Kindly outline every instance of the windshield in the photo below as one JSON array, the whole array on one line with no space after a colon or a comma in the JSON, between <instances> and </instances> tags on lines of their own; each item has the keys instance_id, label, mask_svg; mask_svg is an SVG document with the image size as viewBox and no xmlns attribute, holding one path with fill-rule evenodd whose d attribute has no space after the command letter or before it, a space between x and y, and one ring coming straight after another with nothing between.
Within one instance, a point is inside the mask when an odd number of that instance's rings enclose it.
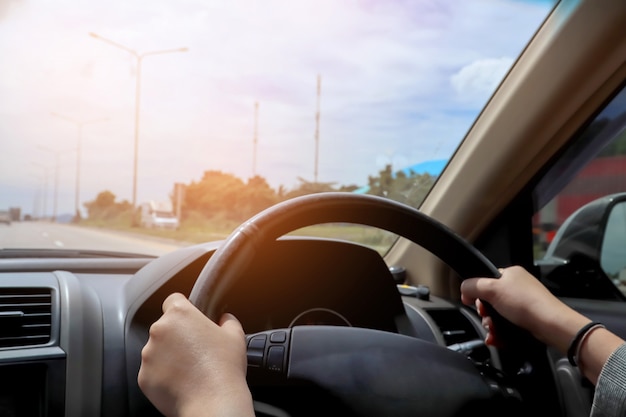
<instances>
[{"instance_id":1,"label":"windshield","mask_svg":"<svg viewBox=\"0 0 626 417\"><path fill-rule=\"evenodd\" d=\"M291 197L317 192L338 191L380 195L418 207L496 87L554 5L551 0L435 1L320 0L310 1L168 1L16 0L0 2L0 138L0 210L5 211L0 229L0 247L98 249L158 254L179 246L224 238L241 222L265 208ZM346 238L368 244L385 253L395 238L360 226L335 225L325 229L313 228L299 233ZM155 215L177 221L155 221Z\"/></svg>"}]
</instances>

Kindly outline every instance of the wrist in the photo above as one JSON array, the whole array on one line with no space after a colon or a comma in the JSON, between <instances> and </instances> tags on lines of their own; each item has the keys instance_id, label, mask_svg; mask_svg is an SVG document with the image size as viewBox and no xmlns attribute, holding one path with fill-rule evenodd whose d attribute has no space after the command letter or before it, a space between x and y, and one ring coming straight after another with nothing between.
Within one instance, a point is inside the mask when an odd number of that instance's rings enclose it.
<instances>
[{"instance_id":1,"label":"wrist","mask_svg":"<svg viewBox=\"0 0 626 417\"><path fill-rule=\"evenodd\" d=\"M179 405L179 411L175 417L254 417L254 408L251 394L245 383L243 387L234 388L226 391L222 390L218 393L215 392L202 395L194 395L194 399L190 399Z\"/></svg>"},{"instance_id":2,"label":"wrist","mask_svg":"<svg viewBox=\"0 0 626 417\"><path fill-rule=\"evenodd\" d=\"M551 313L545 320L536 320L534 328L531 332L536 338L547 345L554 347L560 352L566 356L571 343L577 332L590 321L588 318L568 308Z\"/></svg>"},{"instance_id":3,"label":"wrist","mask_svg":"<svg viewBox=\"0 0 626 417\"><path fill-rule=\"evenodd\" d=\"M577 361L580 353L581 347L584 343L587 336L596 329L601 328L606 328L603 324L599 322L590 321L590 322L581 328L576 334L572 340L568 348L567 352L567 356L568 360L573 367L578 365Z\"/></svg>"}]
</instances>

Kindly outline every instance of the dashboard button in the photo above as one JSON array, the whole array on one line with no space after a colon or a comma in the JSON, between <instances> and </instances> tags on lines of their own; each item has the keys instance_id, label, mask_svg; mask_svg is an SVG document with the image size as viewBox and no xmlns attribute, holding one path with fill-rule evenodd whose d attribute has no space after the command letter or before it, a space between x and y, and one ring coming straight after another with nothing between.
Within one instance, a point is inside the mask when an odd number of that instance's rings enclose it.
<instances>
[{"instance_id":1,"label":"dashboard button","mask_svg":"<svg viewBox=\"0 0 626 417\"><path fill-rule=\"evenodd\" d=\"M263 365L263 361L266 342L266 335L259 335L251 338L248 343L247 355L248 365L253 366L259 367Z\"/></svg>"},{"instance_id":2,"label":"dashboard button","mask_svg":"<svg viewBox=\"0 0 626 417\"><path fill-rule=\"evenodd\" d=\"M248 346L249 349L257 349L264 350L266 341L266 336L264 335L253 336L249 341Z\"/></svg>"},{"instance_id":3,"label":"dashboard button","mask_svg":"<svg viewBox=\"0 0 626 417\"><path fill-rule=\"evenodd\" d=\"M281 346L271 346L268 352L267 363L267 369L271 371L279 372L283 372L283 368L284 356L285 348Z\"/></svg>"},{"instance_id":4,"label":"dashboard button","mask_svg":"<svg viewBox=\"0 0 626 417\"><path fill-rule=\"evenodd\" d=\"M270 334L270 342L275 343L284 343L286 340L286 332L284 331L278 331Z\"/></svg>"}]
</instances>

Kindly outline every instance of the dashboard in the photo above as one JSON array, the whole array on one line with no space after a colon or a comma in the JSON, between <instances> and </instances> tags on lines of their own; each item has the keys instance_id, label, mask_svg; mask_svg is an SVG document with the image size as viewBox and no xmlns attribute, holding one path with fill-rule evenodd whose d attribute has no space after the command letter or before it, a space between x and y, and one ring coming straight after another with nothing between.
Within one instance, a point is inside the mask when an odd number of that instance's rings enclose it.
<instances>
[{"instance_id":1,"label":"dashboard","mask_svg":"<svg viewBox=\"0 0 626 417\"><path fill-rule=\"evenodd\" d=\"M110 416L159 415L139 390L136 381L143 346L147 340L149 327L161 315L161 302L173 291L188 295L202 269L220 242L216 242L181 249L158 258L99 258L95 259L51 258L0 259L0 415L35 416L76 416L93 415ZM291 238L279 240L260 251L251 259L242 279L227 295L229 311L237 316L248 334L274 329L311 325L352 326L405 334L460 351L478 361L498 365L497 353L481 344L484 332L473 310L430 295L423 291L399 291L387 266L376 252L362 246L332 240Z\"/></svg>"}]
</instances>

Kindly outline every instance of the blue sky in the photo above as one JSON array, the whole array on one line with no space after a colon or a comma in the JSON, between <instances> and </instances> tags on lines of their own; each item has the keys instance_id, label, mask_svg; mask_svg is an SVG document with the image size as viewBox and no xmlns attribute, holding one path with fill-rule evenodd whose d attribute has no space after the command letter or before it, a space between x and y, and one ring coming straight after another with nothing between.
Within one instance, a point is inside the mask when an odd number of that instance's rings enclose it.
<instances>
[{"instance_id":1,"label":"blue sky","mask_svg":"<svg viewBox=\"0 0 626 417\"><path fill-rule=\"evenodd\" d=\"M25 212L41 209L46 169L48 173L48 209L50 213L54 181L55 151L59 153L58 212L72 212L75 197L77 126L50 113L81 121L109 119L83 127L80 194L81 204L106 188L122 199L131 199L133 157L136 62L131 54L87 35L90 31L141 53L185 47L189 52L148 56L143 60L139 146L138 201L167 198L174 182L188 182L200 179L204 170L217 169L246 179L252 175L253 159L254 102L259 102L257 172L275 186L294 187L298 177L314 180L316 77L322 75L321 113L318 181L360 185L390 162L397 170L424 161L449 157L490 95L551 7L547 1L475 0L373 1L352 0L278 1L155 0L149 1L111 0L97 3L92 0L9 0L0 4L0 141L0 206L22 206Z\"/></svg>"}]
</instances>

